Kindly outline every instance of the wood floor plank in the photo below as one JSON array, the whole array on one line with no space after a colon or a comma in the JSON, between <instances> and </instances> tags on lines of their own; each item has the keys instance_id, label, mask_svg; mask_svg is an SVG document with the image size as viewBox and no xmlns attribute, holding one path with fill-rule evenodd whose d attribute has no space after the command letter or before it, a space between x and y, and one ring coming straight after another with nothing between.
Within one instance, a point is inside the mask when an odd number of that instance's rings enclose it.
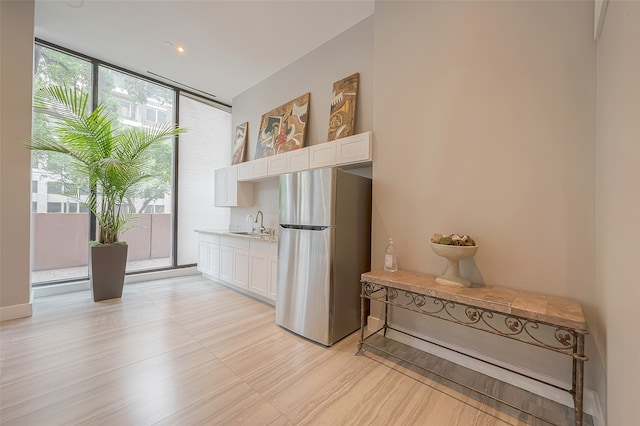
<instances>
[{"instance_id":1,"label":"wood floor plank","mask_svg":"<svg viewBox=\"0 0 640 426\"><path fill-rule=\"evenodd\" d=\"M535 425L544 424L526 415L403 364L371 352L356 357L358 334L353 334L329 348L302 338L276 325L274 308L202 277L195 276L127 285L122 299L93 303L88 291L35 299L33 317L0 323L0 425L222 425L233 424L281 426L288 425L374 425L471 426ZM571 424L572 411L563 406L408 347L397 346L408 357L451 374L465 376L476 385L514 399L525 408L552 416L562 424Z\"/></svg>"}]
</instances>

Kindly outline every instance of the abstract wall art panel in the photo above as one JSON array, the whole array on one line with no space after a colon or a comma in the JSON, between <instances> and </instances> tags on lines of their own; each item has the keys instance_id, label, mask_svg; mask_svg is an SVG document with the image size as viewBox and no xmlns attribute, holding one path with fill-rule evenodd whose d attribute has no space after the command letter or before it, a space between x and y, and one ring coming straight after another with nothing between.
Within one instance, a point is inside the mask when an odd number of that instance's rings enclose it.
<instances>
[{"instance_id":1,"label":"abstract wall art panel","mask_svg":"<svg viewBox=\"0 0 640 426\"><path fill-rule=\"evenodd\" d=\"M232 165L238 164L244 161L245 155L245 150L247 139L248 122L238 125L235 130L235 135L232 148Z\"/></svg>"},{"instance_id":2,"label":"abstract wall art panel","mask_svg":"<svg viewBox=\"0 0 640 426\"><path fill-rule=\"evenodd\" d=\"M359 73L356 73L334 83L333 88L333 95L331 105L329 124L328 141L354 135L356 102L359 79Z\"/></svg>"},{"instance_id":3,"label":"abstract wall art panel","mask_svg":"<svg viewBox=\"0 0 640 426\"><path fill-rule=\"evenodd\" d=\"M310 93L307 93L267 113L262 116L256 150L255 159L266 157L293 150L300 149L304 146L310 99Z\"/></svg>"}]
</instances>

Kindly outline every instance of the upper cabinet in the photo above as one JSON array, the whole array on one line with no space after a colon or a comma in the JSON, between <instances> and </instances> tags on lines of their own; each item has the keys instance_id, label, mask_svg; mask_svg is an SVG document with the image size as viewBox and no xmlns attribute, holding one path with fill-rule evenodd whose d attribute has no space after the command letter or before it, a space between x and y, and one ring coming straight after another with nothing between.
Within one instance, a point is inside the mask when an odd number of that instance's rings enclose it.
<instances>
[{"instance_id":1,"label":"upper cabinet","mask_svg":"<svg viewBox=\"0 0 640 426\"><path fill-rule=\"evenodd\" d=\"M267 166L268 168L267 158L264 158L255 160L242 163L238 165L238 181L246 181L255 180L267 177Z\"/></svg>"},{"instance_id":2,"label":"upper cabinet","mask_svg":"<svg viewBox=\"0 0 640 426\"><path fill-rule=\"evenodd\" d=\"M287 159L287 172L293 172L307 170L309 169L309 148L304 148L302 149L295 150L286 153Z\"/></svg>"},{"instance_id":3,"label":"upper cabinet","mask_svg":"<svg viewBox=\"0 0 640 426\"><path fill-rule=\"evenodd\" d=\"M232 167L237 167L236 180L237 184L255 181L285 173L317 168L370 163L372 159L372 132L366 132L359 134L311 146L264 158L248 161ZM218 192L217 185L219 179L216 171L216 196ZM247 204L224 204L231 205L245 206ZM218 170L225 170L229 168Z\"/></svg>"},{"instance_id":4,"label":"upper cabinet","mask_svg":"<svg viewBox=\"0 0 640 426\"><path fill-rule=\"evenodd\" d=\"M367 162L372 161L372 153L371 132L364 133L336 140L336 165L342 165Z\"/></svg>"},{"instance_id":5,"label":"upper cabinet","mask_svg":"<svg viewBox=\"0 0 640 426\"><path fill-rule=\"evenodd\" d=\"M267 157L268 167L268 176L277 176L287 172L287 157L286 153L278 155Z\"/></svg>"},{"instance_id":6,"label":"upper cabinet","mask_svg":"<svg viewBox=\"0 0 640 426\"><path fill-rule=\"evenodd\" d=\"M216 207L226 207L249 206L253 205L253 187L250 183L238 181L238 165L215 170L215 186L214 201Z\"/></svg>"}]
</instances>

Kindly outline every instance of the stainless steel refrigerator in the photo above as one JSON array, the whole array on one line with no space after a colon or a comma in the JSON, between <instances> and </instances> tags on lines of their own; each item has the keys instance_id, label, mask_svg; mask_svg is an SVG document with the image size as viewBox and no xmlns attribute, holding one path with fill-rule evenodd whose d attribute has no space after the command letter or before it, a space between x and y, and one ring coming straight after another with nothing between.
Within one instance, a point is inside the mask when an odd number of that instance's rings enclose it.
<instances>
[{"instance_id":1,"label":"stainless steel refrigerator","mask_svg":"<svg viewBox=\"0 0 640 426\"><path fill-rule=\"evenodd\" d=\"M276 308L276 323L302 336L327 346L331 345L360 327L360 275L370 270L371 230L371 179L353 174L334 168L324 168L280 175L280 232L278 244L278 262Z\"/></svg>"}]
</instances>

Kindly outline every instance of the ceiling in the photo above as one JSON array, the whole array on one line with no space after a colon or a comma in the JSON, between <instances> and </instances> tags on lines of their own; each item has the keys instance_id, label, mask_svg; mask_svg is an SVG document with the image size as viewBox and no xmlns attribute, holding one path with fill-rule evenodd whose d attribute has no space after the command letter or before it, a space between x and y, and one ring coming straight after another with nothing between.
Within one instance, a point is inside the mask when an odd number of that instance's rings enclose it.
<instances>
[{"instance_id":1,"label":"ceiling","mask_svg":"<svg viewBox=\"0 0 640 426\"><path fill-rule=\"evenodd\" d=\"M35 36L44 40L92 57L209 97L228 105L232 104L233 98L336 36L374 12L374 0L287 0L229 1L207 0L192 1L186 0L69 0L63 1L35 0ZM186 52L178 54L176 46L184 46Z\"/></svg>"}]
</instances>

